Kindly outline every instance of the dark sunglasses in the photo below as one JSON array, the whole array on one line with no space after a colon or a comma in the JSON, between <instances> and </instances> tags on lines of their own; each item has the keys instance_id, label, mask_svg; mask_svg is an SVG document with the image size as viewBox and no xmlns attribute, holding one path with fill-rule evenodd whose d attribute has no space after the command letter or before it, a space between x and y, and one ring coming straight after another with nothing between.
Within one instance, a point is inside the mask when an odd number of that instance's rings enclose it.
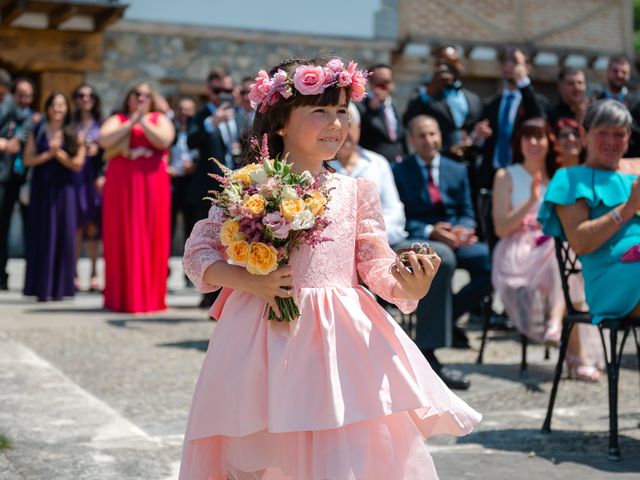
<instances>
[{"instance_id":1,"label":"dark sunglasses","mask_svg":"<svg viewBox=\"0 0 640 480\"><path fill-rule=\"evenodd\" d=\"M240 95L248 95L250 92L250 90L241 90L239 91Z\"/></svg>"},{"instance_id":2,"label":"dark sunglasses","mask_svg":"<svg viewBox=\"0 0 640 480\"><path fill-rule=\"evenodd\" d=\"M233 92L233 89L227 89L219 87L211 87L210 90L212 93L217 94L223 93L230 94Z\"/></svg>"},{"instance_id":3,"label":"dark sunglasses","mask_svg":"<svg viewBox=\"0 0 640 480\"><path fill-rule=\"evenodd\" d=\"M132 94L134 96L137 98L150 98L151 95L150 94L145 92L133 91Z\"/></svg>"},{"instance_id":4,"label":"dark sunglasses","mask_svg":"<svg viewBox=\"0 0 640 480\"><path fill-rule=\"evenodd\" d=\"M566 131L564 132L559 132L557 136L559 138L566 139L571 137L572 136L575 138L579 138L579 132L575 131Z\"/></svg>"},{"instance_id":5,"label":"dark sunglasses","mask_svg":"<svg viewBox=\"0 0 640 480\"><path fill-rule=\"evenodd\" d=\"M80 99L81 98L86 98L95 99L95 94L93 93L77 93L74 98Z\"/></svg>"}]
</instances>

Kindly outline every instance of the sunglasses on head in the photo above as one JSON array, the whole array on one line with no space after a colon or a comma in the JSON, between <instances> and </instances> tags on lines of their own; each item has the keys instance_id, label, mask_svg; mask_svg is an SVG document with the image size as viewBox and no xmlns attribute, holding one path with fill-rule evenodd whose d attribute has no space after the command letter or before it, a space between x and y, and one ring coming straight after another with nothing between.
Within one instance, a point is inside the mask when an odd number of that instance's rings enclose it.
<instances>
[{"instance_id":1,"label":"sunglasses on head","mask_svg":"<svg viewBox=\"0 0 640 480\"><path fill-rule=\"evenodd\" d=\"M211 87L210 90L212 93L217 94L223 93L230 94L233 92L233 89L230 89L218 87Z\"/></svg>"}]
</instances>

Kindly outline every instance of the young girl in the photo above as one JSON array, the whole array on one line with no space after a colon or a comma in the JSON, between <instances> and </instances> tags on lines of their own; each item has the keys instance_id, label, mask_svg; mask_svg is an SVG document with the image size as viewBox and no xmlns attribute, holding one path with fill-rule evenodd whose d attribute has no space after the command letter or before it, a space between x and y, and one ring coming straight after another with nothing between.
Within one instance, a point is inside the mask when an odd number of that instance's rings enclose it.
<instances>
[{"instance_id":1,"label":"young girl","mask_svg":"<svg viewBox=\"0 0 640 480\"><path fill-rule=\"evenodd\" d=\"M184 268L195 285L204 292L226 287L211 310L217 322L195 391L185 437L180 476L181 480L272 479L292 480L417 479L438 478L423 438L436 434L466 435L482 417L445 388L415 345L358 282L360 278L370 289L407 313L415 309L418 300L426 294L440 264L437 258L433 265L424 257L409 256L413 272L406 269L388 246L378 194L370 181L332 174L322 167L324 161L334 158L346 136L348 125L347 102L363 98L365 76L351 64L347 69L339 59L326 62L318 60L292 60L276 66L253 87L254 98L264 99L257 107L253 133L259 138L267 134L271 156L287 155L297 173L307 170L333 188L326 214L331 223L322 234L332 239L312 248L305 245L292 252L289 264L265 276L250 275L244 268L227 264L218 237L222 220L221 211L212 206L208 218L197 223L185 247ZM302 314L291 325L267 320L266 304L277 310L275 297L294 297Z\"/></svg>"}]
</instances>

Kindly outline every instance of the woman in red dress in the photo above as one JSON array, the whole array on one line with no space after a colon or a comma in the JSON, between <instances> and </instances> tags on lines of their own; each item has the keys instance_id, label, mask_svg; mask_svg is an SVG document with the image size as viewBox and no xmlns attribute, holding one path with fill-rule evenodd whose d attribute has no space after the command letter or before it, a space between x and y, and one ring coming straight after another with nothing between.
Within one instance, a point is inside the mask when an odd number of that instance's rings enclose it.
<instances>
[{"instance_id":1,"label":"woman in red dress","mask_svg":"<svg viewBox=\"0 0 640 480\"><path fill-rule=\"evenodd\" d=\"M140 313L166 309L166 286L170 239L170 179L167 171L168 149L174 138L174 128L167 117L156 110L150 85L140 82L128 92L121 113L115 114L106 120L100 130L100 144L105 150L105 158L108 162L103 197L103 244L105 268L104 306L114 311Z\"/></svg>"}]
</instances>

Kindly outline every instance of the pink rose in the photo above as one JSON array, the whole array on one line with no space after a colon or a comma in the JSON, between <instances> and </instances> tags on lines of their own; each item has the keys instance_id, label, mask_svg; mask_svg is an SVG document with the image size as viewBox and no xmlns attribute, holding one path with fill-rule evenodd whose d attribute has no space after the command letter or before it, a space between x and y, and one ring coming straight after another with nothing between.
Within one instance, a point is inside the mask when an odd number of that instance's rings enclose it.
<instances>
[{"instance_id":1,"label":"pink rose","mask_svg":"<svg viewBox=\"0 0 640 480\"><path fill-rule=\"evenodd\" d=\"M279 93L285 99L290 97L292 93L290 87L287 83L288 77L286 72L279 68L272 80L272 87L274 91Z\"/></svg>"},{"instance_id":2,"label":"pink rose","mask_svg":"<svg viewBox=\"0 0 640 480\"><path fill-rule=\"evenodd\" d=\"M328 68L324 68L323 70L325 77L324 83L325 87L326 87L334 83L335 75L333 71Z\"/></svg>"},{"instance_id":3,"label":"pink rose","mask_svg":"<svg viewBox=\"0 0 640 480\"><path fill-rule=\"evenodd\" d=\"M300 66L296 68L293 79L295 88L303 95L314 95L321 94L325 88L324 82L325 78L323 68L318 66Z\"/></svg>"},{"instance_id":4,"label":"pink rose","mask_svg":"<svg viewBox=\"0 0 640 480\"><path fill-rule=\"evenodd\" d=\"M282 239L287 238L290 230L290 224L282 217L280 213L276 211L268 214L263 217L262 222L265 226L271 228L273 237Z\"/></svg>"},{"instance_id":5,"label":"pink rose","mask_svg":"<svg viewBox=\"0 0 640 480\"><path fill-rule=\"evenodd\" d=\"M338 58L334 58L327 63L326 66L328 68L332 71L336 73L340 72L344 69L344 65L342 61Z\"/></svg>"},{"instance_id":6,"label":"pink rose","mask_svg":"<svg viewBox=\"0 0 640 480\"><path fill-rule=\"evenodd\" d=\"M339 87L347 87L351 85L352 81L352 75L347 71L342 71L337 74L337 83Z\"/></svg>"}]
</instances>

